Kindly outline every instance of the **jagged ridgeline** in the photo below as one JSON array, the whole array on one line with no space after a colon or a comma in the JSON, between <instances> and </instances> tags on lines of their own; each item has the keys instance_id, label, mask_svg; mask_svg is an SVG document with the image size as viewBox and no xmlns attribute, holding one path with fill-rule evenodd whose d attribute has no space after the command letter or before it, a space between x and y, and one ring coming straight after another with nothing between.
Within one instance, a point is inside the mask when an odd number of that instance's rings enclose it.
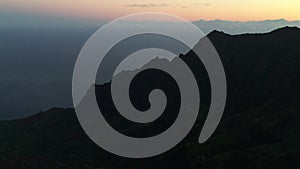
<instances>
[{"instance_id":1,"label":"jagged ridgeline","mask_svg":"<svg viewBox=\"0 0 300 169\"><path fill-rule=\"evenodd\" d=\"M1 168L94 168L113 169L117 168L138 169L151 169L155 168L168 169L182 168L193 169L265 169L300 168L300 163L298 159L300 155L300 128L299 124L300 116L300 77L300 29L287 27L264 34L229 35L218 31L214 31L208 35L219 54L223 63L227 78L228 94L227 103L223 117L219 126L213 136L205 144L198 144L197 139L209 105L210 87L207 75L203 66L196 61L193 52L180 56L191 68L194 74L199 77L198 81L201 95L201 107L198 120L193 129L186 139L172 150L157 157L147 159L133 160L115 156L101 149L90 140L83 131L80 126L73 109L61 109L55 108L24 119L0 122L0 164ZM148 80L136 78L133 87L138 90L145 90L146 92L132 92L132 103L138 108L142 110L147 108L147 93L152 88L160 88L165 90L169 96L168 108L171 112L178 109L176 84L168 89L162 79L172 83L172 79L165 74L157 72L149 73ZM118 117L107 115L107 118L111 120L116 129L126 134L141 137L146 137L157 134L167 128L176 117L176 114L167 114L160 118L161 122L132 127L136 124L120 123ZM97 97L108 94L109 84L96 86ZM108 101L103 107L108 110L113 109ZM165 123L163 126L157 127L160 123ZM201 40L196 47L201 44Z\"/></svg>"}]
</instances>

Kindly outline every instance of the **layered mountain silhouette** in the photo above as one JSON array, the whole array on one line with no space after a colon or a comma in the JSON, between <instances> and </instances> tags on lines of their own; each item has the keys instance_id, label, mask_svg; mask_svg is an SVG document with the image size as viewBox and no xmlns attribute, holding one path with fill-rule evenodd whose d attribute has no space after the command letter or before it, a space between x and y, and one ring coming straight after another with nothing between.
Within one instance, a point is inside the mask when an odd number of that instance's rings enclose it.
<instances>
[{"instance_id":1,"label":"layered mountain silhouette","mask_svg":"<svg viewBox=\"0 0 300 169\"><path fill-rule=\"evenodd\" d=\"M105 151L92 142L81 128L73 109L55 108L24 119L0 122L0 168L94 168L113 169L117 168L132 169L151 169L155 168L162 169L186 168L209 169L265 169L300 168L300 163L298 159L300 155L300 128L299 124L300 116L300 77L300 29L293 27L286 27L264 34L257 34L231 35L216 31L211 32L208 37L214 45L222 60L227 78L228 96L224 115L219 126L213 136L205 143L199 144L197 140L210 103L210 86L208 77L204 67L192 51L179 57L191 68L197 79L201 95L201 107L198 120L190 134L178 145L173 149L159 156L146 159L129 159L116 156ZM130 92L132 102L136 108L143 110L149 107L147 100L147 92L154 88L164 89L169 100L167 105L168 113L152 123L145 125L130 123L118 116L110 98L110 83L96 86L96 96L106 99L98 103L101 109L115 114L104 114L105 118L118 130L124 134L139 137L147 137L161 132L170 126L176 117L176 113L172 113L178 109L178 92L175 85L169 86L168 82L172 82L168 75L158 72L148 72L147 78L135 78L132 88L140 92ZM152 62L170 62L165 60L155 60ZM202 40L194 48L201 46Z\"/></svg>"},{"instance_id":2,"label":"layered mountain silhouette","mask_svg":"<svg viewBox=\"0 0 300 169\"><path fill-rule=\"evenodd\" d=\"M233 21L220 20L215 20L208 21L202 20L192 22L206 33L210 33L212 31L216 29L221 30L232 35L238 34L249 33L264 33L269 32L273 30L281 28L285 26L290 26L290 27L294 26L299 27L300 23L299 21L288 21L284 19L271 20L255 21L245 21L247 22Z\"/></svg>"}]
</instances>

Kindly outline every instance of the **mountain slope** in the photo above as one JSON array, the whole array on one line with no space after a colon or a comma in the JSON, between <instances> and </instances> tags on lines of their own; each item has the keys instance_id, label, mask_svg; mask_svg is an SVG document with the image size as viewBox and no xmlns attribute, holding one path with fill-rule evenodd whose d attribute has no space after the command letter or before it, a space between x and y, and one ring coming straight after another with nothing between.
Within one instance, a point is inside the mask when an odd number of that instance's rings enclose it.
<instances>
[{"instance_id":1,"label":"mountain slope","mask_svg":"<svg viewBox=\"0 0 300 169\"><path fill-rule=\"evenodd\" d=\"M197 140L209 103L209 89L208 78L203 68L192 52L180 57L188 64L197 76L201 78L200 86L204 99L197 123L187 138L174 149L162 155L148 159L132 160L119 157L108 153L95 145L85 134L81 128L72 109L53 109L28 118L11 121L1 121L0 126L0 164L1 168L111 168L149 169L156 168L167 169L171 168L226 169L260 169L299 168L300 164L298 160L300 153L300 128L299 124L300 116L300 91L300 75L300 29L287 27L265 34L249 34L232 36L221 32L215 31L208 35L220 55L226 73L228 85L228 100L224 114L220 124L214 135L204 144L198 144ZM125 134L135 134L142 137L146 130L139 130L123 124L113 116L108 116L109 120L115 120L116 129L122 128ZM148 77L154 86L149 85L142 81L137 83L137 89L156 87L164 88L166 83L159 80L165 78L162 74L160 78ZM96 87L97 96L106 98L109 88L109 84ZM133 101L137 102L143 100L143 95L133 95ZM143 108L148 105L137 103L137 107ZM147 126L139 126L139 129L148 129ZM103 107L110 110L109 103ZM175 95L170 92L170 99ZM164 123L163 127L167 127L168 123Z\"/></svg>"}]
</instances>

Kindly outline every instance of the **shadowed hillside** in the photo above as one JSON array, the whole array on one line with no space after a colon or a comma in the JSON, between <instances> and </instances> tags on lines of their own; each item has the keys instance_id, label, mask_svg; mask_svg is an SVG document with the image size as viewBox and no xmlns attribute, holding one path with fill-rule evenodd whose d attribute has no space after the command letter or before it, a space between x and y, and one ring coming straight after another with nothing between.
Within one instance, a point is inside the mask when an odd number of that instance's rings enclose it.
<instances>
[{"instance_id":1,"label":"shadowed hillside","mask_svg":"<svg viewBox=\"0 0 300 169\"><path fill-rule=\"evenodd\" d=\"M172 150L157 157L136 160L123 158L110 154L95 145L86 135L80 127L73 109L61 109L55 108L24 119L9 121L1 121L0 126L0 168L90 168L117 169L121 168L128 169L172 169L176 168L219 169L265 169L300 168L300 163L297 158L300 154L300 128L299 124L300 116L300 77L300 29L287 27L265 34L249 34L232 36L218 31L214 31L208 35L218 52L223 63L227 78L228 94L227 103L222 120L214 135L204 144L198 144L197 139L209 105L210 86L208 82L208 78L204 68L193 52L180 56L191 68L194 74L199 77L198 82L201 94L201 107L197 123L186 139ZM172 122L174 112L169 115L162 117L160 122L142 126L131 127L135 124L124 123L116 117L105 113L105 116L114 126L125 134L143 137L161 132L160 128L167 128ZM166 81L160 79L168 79L167 75L161 74L157 77L149 75L146 79L136 80L134 89L141 91L144 89L159 88L167 90L170 99L169 106L170 113L177 109L176 101L176 86L166 87ZM115 111L109 99L110 83L96 87L97 97L105 98L104 104L99 103L100 109ZM133 94L134 90L131 97L135 105L141 109L147 107L143 94ZM153 127L162 123L163 127L157 127L152 131Z\"/></svg>"}]
</instances>

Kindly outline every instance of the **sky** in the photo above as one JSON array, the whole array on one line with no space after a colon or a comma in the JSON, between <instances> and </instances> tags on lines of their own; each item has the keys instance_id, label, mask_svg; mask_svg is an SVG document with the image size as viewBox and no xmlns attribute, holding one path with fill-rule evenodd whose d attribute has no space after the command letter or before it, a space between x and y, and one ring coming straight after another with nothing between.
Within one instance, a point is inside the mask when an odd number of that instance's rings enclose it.
<instances>
[{"instance_id":1,"label":"sky","mask_svg":"<svg viewBox=\"0 0 300 169\"><path fill-rule=\"evenodd\" d=\"M125 15L140 12L164 12L176 15L191 21L203 19L206 20L212 20L216 19L240 21L255 21L273 19L300 20L300 0L218 0L142 0L0 0L0 10L37 13L49 15L55 15L67 17L84 18L102 20L112 20Z\"/></svg>"}]
</instances>

